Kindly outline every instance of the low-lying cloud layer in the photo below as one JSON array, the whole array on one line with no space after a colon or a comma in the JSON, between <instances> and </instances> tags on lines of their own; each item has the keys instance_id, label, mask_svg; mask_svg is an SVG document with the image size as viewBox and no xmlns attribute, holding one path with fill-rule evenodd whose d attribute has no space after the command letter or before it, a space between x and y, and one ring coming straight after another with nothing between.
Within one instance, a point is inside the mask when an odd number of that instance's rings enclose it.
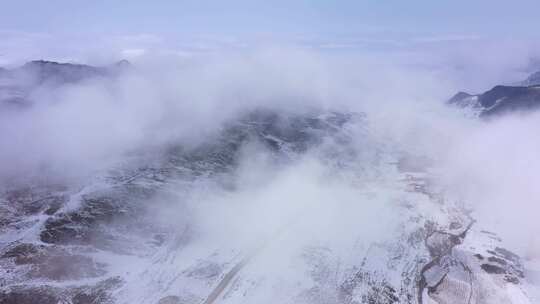
<instances>
[{"instance_id":1,"label":"low-lying cloud layer","mask_svg":"<svg viewBox=\"0 0 540 304\"><path fill-rule=\"evenodd\" d=\"M0 178L3 182L29 179L76 180L83 179L120 161L129 155L143 151L157 152L167 144L178 143L186 147L196 147L216 135L227 122L248 110L262 107L294 112L314 108L337 109L366 114L367 133L359 133L355 139L360 151L374 151L379 144L395 150L428 157L434 161L441 183L452 195L461 196L476 210L481 218L499 223L498 230L525 252L536 237L534 232L539 228L534 217L539 209L537 184L540 179L540 161L535 153L540 150L540 143L535 138L537 115L515 116L487 122L474 121L443 105L445 98L451 95L457 85L448 71L368 60L353 55L337 56L323 52L276 48L239 52L235 51L176 59L143 61L119 77L91 79L55 88L43 86L31 91L32 106L17 108L0 108ZM257 151L248 153L238 176L242 190L235 196L218 198L223 201L213 206L239 205L233 211L242 213L247 221L239 227L234 227L238 214L231 214L230 234L239 235L245 224L270 234L280 223L249 222L250 214L280 212L294 214L295 205L326 200L320 197L335 196L335 200L345 204L354 194L349 186L321 186L318 164L295 167L270 179L272 170L255 166ZM218 231L223 225L206 216L197 221L211 231ZM221 210L219 220L227 221L229 208ZM321 207L331 213L335 211L330 205ZM295 180L304 180L300 186Z\"/></svg>"}]
</instances>

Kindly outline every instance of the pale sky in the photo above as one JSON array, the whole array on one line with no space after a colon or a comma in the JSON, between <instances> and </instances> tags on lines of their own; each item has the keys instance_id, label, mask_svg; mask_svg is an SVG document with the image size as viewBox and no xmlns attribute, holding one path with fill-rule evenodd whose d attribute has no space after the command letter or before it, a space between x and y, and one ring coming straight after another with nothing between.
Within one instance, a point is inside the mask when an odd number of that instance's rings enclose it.
<instances>
[{"instance_id":1,"label":"pale sky","mask_svg":"<svg viewBox=\"0 0 540 304\"><path fill-rule=\"evenodd\" d=\"M272 1L246 0L170 0L152 1L130 0L2 0L0 15L0 66L16 65L32 59L46 59L95 63L101 63L122 58L133 59L145 54L176 55L209 51L227 47L240 48L258 44L285 43L335 51L382 53L396 54L413 63L428 64L451 64L457 69L470 65L471 60L482 68L488 66L498 66L503 74L506 67L523 70L540 61L540 0L337 0L276 0Z\"/></svg>"},{"instance_id":2,"label":"pale sky","mask_svg":"<svg viewBox=\"0 0 540 304\"><path fill-rule=\"evenodd\" d=\"M108 1L104 0L83 1L70 0L3 0L0 15L0 28L4 30L16 30L32 32L104 33L176 33L226 35L256 34L261 33L319 35L355 34L370 31L430 33L444 35L453 34L538 36L540 2L536 0L515 0L511 1L489 0L328 0L276 0L272 1L246 0L213 1L203 0L188 1L176 0L149 1L127 0Z\"/></svg>"}]
</instances>

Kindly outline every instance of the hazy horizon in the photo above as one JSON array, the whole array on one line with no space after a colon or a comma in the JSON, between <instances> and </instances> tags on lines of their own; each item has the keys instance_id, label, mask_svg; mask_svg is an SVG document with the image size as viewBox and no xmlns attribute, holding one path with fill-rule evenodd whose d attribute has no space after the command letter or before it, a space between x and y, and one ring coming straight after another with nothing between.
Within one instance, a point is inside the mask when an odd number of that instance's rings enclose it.
<instances>
[{"instance_id":1,"label":"hazy horizon","mask_svg":"<svg viewBox=\"0 0 540 304\"><path fill-rule=\"evenodd\" d=\"M459 86L478 92L498 83L514 82L522 79L529 73L540 69L540 36L535 29L535 13L540 5L534 0L506 1L454 1L450 2L414 1L282 1L230 1L223 3L208 1L161 1L155 4L138 1L95 1L86 4L62 0L50 1L7 1L0 13L0 66L13 67L30 60L40 59L101 65L124 59L137 62L159 57L175 60L207 53L234 52L272 47L283 47L316 50L338 56L354 54L372 60L436 69L444 68L448 74L459 79L468 79Z\"/></svg>"}]
</instances>

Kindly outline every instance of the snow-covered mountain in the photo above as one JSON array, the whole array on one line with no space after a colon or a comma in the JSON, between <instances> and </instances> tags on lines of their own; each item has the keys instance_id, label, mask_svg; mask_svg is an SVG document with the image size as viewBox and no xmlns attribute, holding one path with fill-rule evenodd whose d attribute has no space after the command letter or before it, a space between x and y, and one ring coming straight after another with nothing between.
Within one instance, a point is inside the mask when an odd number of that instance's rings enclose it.
<instances>
[{"instance_id":1,"label":"snow-covered mountain","mask_svg":"<svg viewBox=\"0 0 540 304\"><path fill-rule=\"evenodd\" d=\"M368 115L341 109L306 108L286 110L278 107L248 107L222 124L217 132L188 145L174 141L139 151L131 151L122 159L77 182L66 183L44 179L3 185L0 200L0 303L74 303L157 303L161 304L206 303L536 303L538 276L511 248L505 248L498 234L487 230L467 204L439 184L436 161L416 151L409 151L379 138ZM69 65L69 80L80 81L84 75L101 76L100 71ZM47 64L45 79L65 80L63 72L56 76L58 66Z\"/></svg>"},{"instance_id":2,"label":"snow-covered mountain","mask_svg":"<svg viewBox=\"0 0 540 304\"><path fill-rule=\"evenodd\" d=\"M483 93L474 95L463 92L459 92L448 101L448 104L468 109L480 116L485 117L491 117L510 112L525 112L537 109L540 105L540 72L531 75L524 81L519 83L514 86L502 85L498 85Z\"/></svg>"}]
</instances>

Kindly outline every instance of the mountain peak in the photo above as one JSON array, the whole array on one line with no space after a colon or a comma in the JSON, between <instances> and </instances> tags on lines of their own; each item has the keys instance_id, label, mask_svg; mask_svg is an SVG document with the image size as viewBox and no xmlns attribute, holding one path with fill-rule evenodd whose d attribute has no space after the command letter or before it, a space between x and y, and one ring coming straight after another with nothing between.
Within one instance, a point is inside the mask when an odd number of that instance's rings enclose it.
<instances>
[{"instance_id":1,"label":"mountain peak","mask_svg":"<svg viewBox=\"0 0 540 304\"><path fill-rule=\"evenodd\" d=\"M131 67L132 65L128 60L124 59L120 60L115 63L114 62L114 66L122 68Z\"/></svg>"},{"instance_id":2,"label":"mountain peak","mask_svg":"<svg viewBox=\"0 0 540 304\"><path fill-rule=\"evenodd\" d=\"M461 101L466 98L472 97L474 95L461 91L457 93L454 96L448 100L447 103L451 104L455 104Z\"/></svg>"}]
</instances>

